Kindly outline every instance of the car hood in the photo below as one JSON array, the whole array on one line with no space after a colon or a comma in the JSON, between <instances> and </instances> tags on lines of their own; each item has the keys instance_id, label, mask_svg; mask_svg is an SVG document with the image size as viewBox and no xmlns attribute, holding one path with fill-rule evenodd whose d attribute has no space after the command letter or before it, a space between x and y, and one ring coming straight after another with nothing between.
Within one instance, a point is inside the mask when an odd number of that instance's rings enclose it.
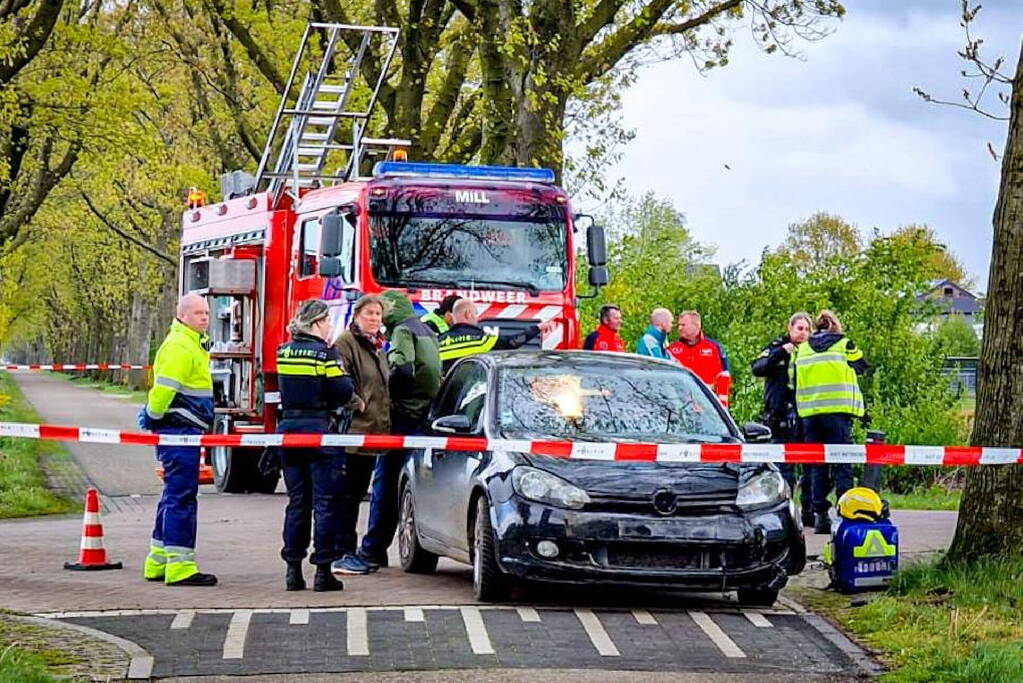
<instances>
[{"instance_id":1,"label":"car hood","mask_svg":"<svg viewBox=\"0 0 1023 683\"><path fill-rule=\"evenodd\" d=\"M737 492L740 480L745 481L758 468L731 464L628 462L616 461L612 462L572 460L563 458L523 454L524 458L530 465L550 472L595 495L618 497L648 497L658 490L667 489L678 495L693 494L700 497L719 495L723 497L734 497Z\"/></svg>"}]
</instances>

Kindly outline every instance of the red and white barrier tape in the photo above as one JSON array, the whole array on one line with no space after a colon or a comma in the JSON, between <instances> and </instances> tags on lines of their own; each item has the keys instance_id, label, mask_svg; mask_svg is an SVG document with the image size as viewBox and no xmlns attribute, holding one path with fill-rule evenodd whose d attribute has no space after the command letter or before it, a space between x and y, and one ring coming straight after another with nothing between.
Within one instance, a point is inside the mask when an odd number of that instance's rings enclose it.
<instances>
[{"instance_id":1,"label":"red and white barrier tape","mask_svg":"<svg viewBox=\"0 0 1023 683\"><path fill-rule=\"evenodd\" d=\"M343 447L379 450L431 448L438 450L463 451L501 450L572 459L614 461L642 461L672 463L706 462L729 463L850 464L966 466L1012 464L1023 464L1023 449L956 446L921 446L885 444L848 445L818 444L698 444L600 443L557 441L492 439L476 437L434 437L391 435L337 434L259 434L191 435L152 434L85 427L0 422L0 436L23 438L115 444L248 447Z\"/></svg>"},{"instance_id":2,"label":"red and white barrier tape","mask_svg":"<svg viewBox=\"0 0 1023 683\"><path fill-rule=\"evenodd\" d=\"M97 364L25 364L19 365L15 364L1 365L0 369L8 371L74 371L97 370L147 370L153 367L149 365L106 363L99 363Z\"/></svg>"}]
</instances>

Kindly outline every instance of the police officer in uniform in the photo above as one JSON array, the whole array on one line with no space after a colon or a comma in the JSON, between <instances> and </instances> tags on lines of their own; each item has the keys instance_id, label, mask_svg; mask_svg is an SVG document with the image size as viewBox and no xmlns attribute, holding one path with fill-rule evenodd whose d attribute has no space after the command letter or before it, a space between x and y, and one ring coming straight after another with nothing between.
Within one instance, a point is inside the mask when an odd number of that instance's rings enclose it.
<instances>
[{"instance_id":1,"label":"police officer in uniform","mask_svg":"<svg viewBox=\"0 0 1023 683\"><path fill-rule=\"evenodd\" d=\"M532 325L519 333L495 335L489 334L478 325L478 318L474 302L462 298L454 305L453 314L454 323L449 330L439 336L440 357L442 364L442 371L446 372L454 362L461 358L494 350L517 349L537 337L550 331L554 325L554 321L548 321L539 325Z\"/></svg>"},{"instance_id":2,"label":"police officer in uniform","mask_svg":"<svg viewBox=\"0 0 1023 683\"><path fill-rule=\"evenodd\" d=\"M790 364L798 346L809 338L813 323L808 313L798 312L790 316L787 333L772 340L752 363L752 375L765 379L763 419L772 431L772 441L779 444L802 442L801 426L796 411L795 396L790 381ZM813 526L814 520L811 505L811 491L809 471L805 466L799 483L803 526ZM779 469L794 493L796 487L795 464L780 464Z\"/></svg>"},{"instance_id":3,"label":"police officer in uniform","mask_svg":"<svg viewBox=\"0 0 1023 683\"><path fill-rule=\"evenodd\" d=\"M306 588L301 566L310 542L310 516L315 518L312 531L314 550L310 559L315 568L314 591L343 590L343 583L331 575L331 563L340 557L337 541L344 488L345 457L343 448L282 448L283 471L289 499L285 514L281 555L287 564L286 590L293 591ZM281 403L281 417L277 433L330 433L332 413L350 401L353 393L353 382L340 365L337 351L327 343L331 334L329 309L323 301L314 299L303 302L288 328L292 340L278 348L276 360Z\"/></svg>"},{"instance_id":4,"label":"police officer in uniform","mask_svg":"<svg viewBox=\"0 0 1023 683\"><path fill-rule=\"evenodd\" d=\"M212 384L209 362L210 341L206 334L209 323L209 307L204 297L197 294L187 294L181 298L169 333L157 351L154 363L154 384L138 417L140 427L160 434L198 435L211 429L214 418ZM156 447L157 456L164 470L163 491L158 505L149 554L144 562L143 577L150 581L163 581L170 586L212 586L217 584L216 575L199 572L195 555L198 481L200 446L168 446Z\"/></svg>"},{"instance_id":5,"label":"police officer in uniform","mask_svg":"<svg viewBox=\"0 0 1023 683\"><path fill-rule=\"evenodd\" d=\"M852 444L852 422L854 417L863 417L865 407L857 376L864 373L868 367L862 352L843 332L843 328L835 313L823 309L815 322L816 331L804 342L798 346L792 362L797 413L801 420L806 443ZM833 468L836 493L839 498L853 486L853 473L851 464L822 465L810 465L812 504L815 515L815 533L830 533L829 504L827 497L830 488L828 468Z\"/></svg>"}]
</instances>

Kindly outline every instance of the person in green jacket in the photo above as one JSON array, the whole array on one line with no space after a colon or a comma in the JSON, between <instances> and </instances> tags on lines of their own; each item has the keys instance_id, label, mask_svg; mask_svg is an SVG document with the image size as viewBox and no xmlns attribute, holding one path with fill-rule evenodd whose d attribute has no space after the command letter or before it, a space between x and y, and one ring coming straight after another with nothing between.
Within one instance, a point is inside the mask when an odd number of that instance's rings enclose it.
<instances>
[{"instance_id":1,"label":"person in green jacket","mask_svg":"<svg viewBox=\"0 0 1023 683\"><path fill-rule=\"evenodd\" d=\"M396 291L387 291L382 296L389 304L384 320L390 345L387 356L390 369L389 390L391 401L391 431L395 434L418 434L423 432L423 424L440 384L441 366L437 337L427 325L415 316L411 302L406 295ZM387 565L387 549L394 537L398 519L398 479L407 454L406 450L395 450L377 457L374 471L368 529L362 540L359 556L371 569Z\"/></svg>"}]
</instances>

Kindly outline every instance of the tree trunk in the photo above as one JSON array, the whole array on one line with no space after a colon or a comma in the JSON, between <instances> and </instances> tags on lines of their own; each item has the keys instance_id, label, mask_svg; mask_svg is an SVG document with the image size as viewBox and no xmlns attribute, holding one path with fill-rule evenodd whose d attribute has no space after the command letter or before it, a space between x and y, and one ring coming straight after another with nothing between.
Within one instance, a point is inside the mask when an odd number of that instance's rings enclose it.
<instances>
[{"instance_id":1,"label":"tree trunk","mask_svg":"<svg viewBox=\"0 0 1023 683\"><path fill-rule=\"evenodd\" d=\"M988 296L985 308L983 343L978 369L978 398L972 441L976 445L1014 447L1023 446L1023 310L1023 53L1022 49L1012 88L1008 137L1003 158L999 196L994 215L994 234ZM1023 555L1023 465L974 467L968 474L955 537L948 556L949 561L973 560L985 555Z\"/></svg>"}]
</instances>

